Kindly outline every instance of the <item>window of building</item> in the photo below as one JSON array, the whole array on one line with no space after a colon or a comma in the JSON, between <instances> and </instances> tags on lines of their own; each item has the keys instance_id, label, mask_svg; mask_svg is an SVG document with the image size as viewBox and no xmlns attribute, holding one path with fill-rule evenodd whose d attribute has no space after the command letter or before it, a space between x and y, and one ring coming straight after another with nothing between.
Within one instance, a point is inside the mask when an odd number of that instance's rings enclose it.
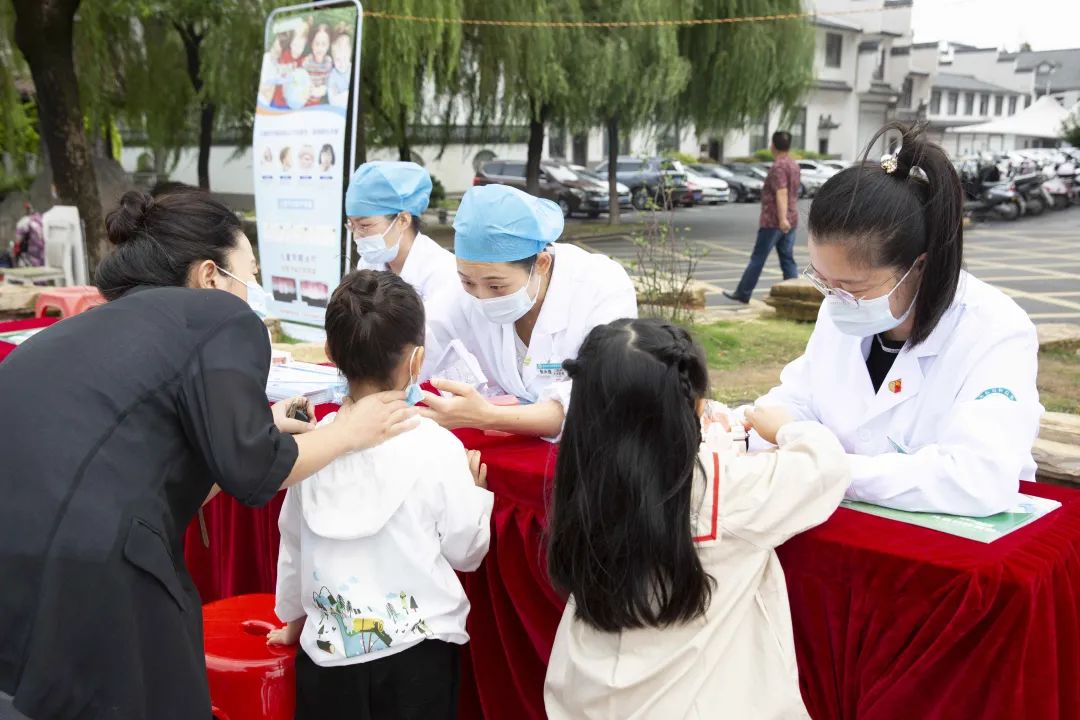
<instances>
[{"instance_id":1,"label":"window of building","mask_svg":"<svg viewBox=\"0 0 1080 720\"><path fill-rule=\"evenodd\" d=\"M994 114L998 116L1002 115L1003 111L1003 95L996 95L994 99L995 103L995 109Z\"/></svg>"},{"instance_id":2,"label":"window of building","mask_svg":"<svg viewBox=\"0 0 1080 720\"><path fill-rule=\"evenodd\" d=\"M805 149L806 145L807 110L803 106L796 115L790 129L792 137L792 143L791 147L794 149Z\"/></svg>"},{"instance_id":3,"label":"window of building","mask_svg":"<svg viewBox=\"0 0 1080 720\"><path fill-rule=\"evenodd\" d=\"M557 126L550 129L549 144L549 156L553 158L566 159L567 134L565 126Z\"/></svg>"},{"instance_id":4,"label":"window of building","mask_svg":"<svg viewBox=\"0 0 1080 720\"><path fill-rule=\"evenodd\" d=\"M768 114L766 114L750 126L750 150L752 154L758 150L769 148L770 142L768 125L769 119Z\"/></svg>"},{"instance_id":5,"label":"window of building","mask_svg":"<svg viewBox=\"0 0 1080 720\"><path fill-rule=\"evenodd\" d=\"M931 94L930 109L931 114L935 115L939 115L941 111L941 91L937 90L933 90Z\"/></svg>"},{"instance_id":6,"label":"window of building","mask_svg":"<svg viewBox=\"0 0 1080 720\"><path fill-rule=\"evenodd\" d=\"M842 35L835 33L827 33L826 38L825 59L826 67L835 68L840 68L842 59L842 43L843 39Z\"/></svg>"},{"instance_id":7,"label":"window of building","mask_svg":"<svg viewBox=\"0 0 1080 720\"><path fill-rule=\"evenodd\" d=\"M823 155L828 155L829 151L829 143L828 138L819 138L818 143L818 152Z\"/></svg>"},{"instance_id":8,"label":"window of building","mask_svg":"<svg viewBox=\"0 0 1080 720\"><path fill-rule=\"evenodd\" d=\"M989 112L989 102L990 98L989 94L984 93L980 97L980 107L979 114L982 116L987 116Z\"/></svg>"},{"instance_id":9,"label":"window of building","mask_svg":"<svg viewBox=\"0 0 1080 720\"><path fill-rule=\"evenodd\" d=\"M955 92L950 92L948 95L948 115L953 116L958 114L959 93Z\"/></svg>"},{"instance_id":10,"label":"window of building","mask_svg":"<svg viewBox=\"0 0 1080 720\"><path fill-rule=\"evenodd\" d=\"M964 100L964 114L969 116L974 114L975 94L973 93L966 93Z\"/></svg>"},{"instance_id":11,"label":"window of building","mask_svg":"<svg viewBox=\"0 0 1080 720\"><path fill-rule=\"evenodd\" d=\"M906 77L902 86L900 103L901 107L908 108L912 107L913 95L913 80L910 76Z\"/></svg>"},{"instance_id":12,"label":"window of building","mask_svg":"<svg viewBox=\"0 0 1080 720\"><path fill-rule=\"evenodd\" d=\"M1029 107L1031 107L1030 106L1032 102L1032 96L1030 95L1026 95L1024 105L1025 109Z\"/></svg>"},{"instance_id":13,"label":"window of building","mask_svg":"<svg viewBox=\"0 0 1080 720\"><path fill-rule=\"evenodd\" d=\"M1010 116L1016 114L1017 104L1017 96L1014 95L1009 97L1009 108L1008 112Z\"/></svg>"},{"instance_id":14,"label":"window of building","mask_svg":"<svg viewBox=\"0 0 1080 720\"><path fill-rule=\"evenodd\" d=\"M572 159L575 164L586 166L588 163L588 137L587 133L578 133L573 136L572 141ZM620 148L620 152L628 152L629 148Z\"/></svg>"}]
</instances>

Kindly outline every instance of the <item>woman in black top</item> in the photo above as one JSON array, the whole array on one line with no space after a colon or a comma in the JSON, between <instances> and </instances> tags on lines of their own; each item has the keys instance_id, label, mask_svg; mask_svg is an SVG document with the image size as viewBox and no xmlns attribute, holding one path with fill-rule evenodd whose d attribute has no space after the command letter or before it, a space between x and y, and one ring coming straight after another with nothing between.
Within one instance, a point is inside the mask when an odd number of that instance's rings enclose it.
<instances>
[{"instance_id":1,"label":"woman in black top","mask_svg":"<svg viewBox=\"0 0 1080 720\"><path fill-rule=\"evenodd\" d=\"M147 718L152 720L210 718L210 706L203 653L200 598L182 562L182 535L200 506L219 487L249 506L263 505L279 490L315 473L339 454L377 444L414 424L400 391L348 408L331 424L319 429L285 418L284 403L271 410L264 395L271 353L266 328L245 301L257 270L251 246L234 214L202 192L178 189L156 198L130 191L106 222L115 251L102 262L95 279L109 303L51 327L22 345L0 365L1 434L4 444L0 489L0 692L14 697L13 707L32 718Z\"/></svg>"}]
</instances>

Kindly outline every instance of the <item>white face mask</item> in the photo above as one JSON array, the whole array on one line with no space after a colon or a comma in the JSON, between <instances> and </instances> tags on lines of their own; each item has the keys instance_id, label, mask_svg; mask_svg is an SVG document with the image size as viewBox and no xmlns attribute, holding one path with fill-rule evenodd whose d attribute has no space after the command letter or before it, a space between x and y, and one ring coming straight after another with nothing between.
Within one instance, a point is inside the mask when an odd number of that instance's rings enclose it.
<instances>
[{"instance_id":1,"label":"white face mask","mask_svg":"<svg viewBox=\"0 0 1080 720\"><path fill-rule=\"evenodd\" d=\"M504 296L483 299L473 298L480 310L489 321L496 324L508 324L516 322L531 310L534 305L539 294L539 282L536 295L530 298L528 290L535 272L535 264L526 282L521 288L514 292Z\"/></svg>"},{"instance_id":2,"label":"white face mask","mask_svg":"<svg viewBox=\"0 0 1080 720\"><path fill-rule=\"evenodd\" d=\"M269 316L268 295L266 291L259 285L253 282L245 282L223 268L218 267L219 272L235 280L243 285L247 288L247 302L252 310L260 319L264 319Z\"/></svg>"},{"instance_id":3,"label":"white face mask","mask_svg":"<svg viewBox=\"0 0 1080 720\"><path fill-rule=\"evenodd\" d=\"M905 322L914 307L914 298L900 318L894 317L891 312L890 297L905 280L914 268L914 265L888 293L880 297L868 300L861 300L856 304L845 302L834 295L826 298L830 318L840 331L848 335L859 337L867 337L891 330Z\"/></svg>"},{"instance_id":4,"label":"white face mask","mask_svg":"<svg viewBox=\"0 0 1080 720\"><path fill-rule=\"evenodd\" d=\"M386 236L393 228L397 222L397 216L389 228L381 234L355 238L359 254L365 262L371 265L384 265L389 263L397 257L399 249L401 230L398 231L397 240L393 246L386 246Z\"/></svg>"}]
</instances>

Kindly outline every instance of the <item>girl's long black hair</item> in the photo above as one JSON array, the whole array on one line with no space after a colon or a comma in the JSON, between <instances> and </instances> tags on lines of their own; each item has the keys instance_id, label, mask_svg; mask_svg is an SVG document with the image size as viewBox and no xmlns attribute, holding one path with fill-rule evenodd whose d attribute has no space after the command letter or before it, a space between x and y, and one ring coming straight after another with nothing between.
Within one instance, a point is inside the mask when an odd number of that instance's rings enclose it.
<instances>
[{"instance_id":1,"label":"girl's long black hair","mask_svg":"<svg viewBox=\"0 0 1080 720\"><path fill-rule=\"evenodd\" d=\"M908 270L925 253L914 309L914 325L910 341L915 346L928 337L954 299L963 265L963 192L960 178L944 150L925 137L925 123L909 126L894 122L883 127L870 142L862 164L847 168L829 179L814 198L809 215L809 231L814 244L843 243L855 261L874 268L895 268L898 275ZM866 156L882 136L890 132L900 133L901 138L893 169L887 170L875 159L867 163Z\"/></svg>"},{"instance_id":2,"label":"girl's long black hair","mask_svg":"<svg viewBox=\"0 0 1080 720\"><path fill-rule=\"evenodd\" d=\"M577 617L596 629L613 632L633 628L666 626L699 617L707 608L713 586L696 553L691 524L694 477L701 470L698 455L701 438L697 406L708 390L708 375L705 354L684 329L656 319L622 319L592 329L575 359L563 364L574 384L557 462L549 529L548 572L556 588L573 595Z\"/></svg>"}]
</instances>

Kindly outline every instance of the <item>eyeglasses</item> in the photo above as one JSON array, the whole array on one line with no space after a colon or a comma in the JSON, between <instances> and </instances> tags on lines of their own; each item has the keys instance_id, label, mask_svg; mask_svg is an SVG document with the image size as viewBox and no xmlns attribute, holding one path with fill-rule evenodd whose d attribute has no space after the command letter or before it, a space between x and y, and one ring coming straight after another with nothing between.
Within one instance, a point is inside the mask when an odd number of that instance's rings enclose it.
<instances>
[{"instance_id":1,"label":"eyeglasses","mask_svg":"<svg viewBox=\"0 0 1080 720\"><path fill-rule=\"evenodd\" d=\"M861 300L866 299L865 294L858 298L842 288L836 288L828 284L818 273L812 264L808 264L802 274L817 290L827 297L831 296L848 305L858 306ZM868 289L867 293L871 292L891 281L895 276L895 274L873 287ZM911 266L896 285L900 285L915 266Z\"/></svg>"}]
</instances>

